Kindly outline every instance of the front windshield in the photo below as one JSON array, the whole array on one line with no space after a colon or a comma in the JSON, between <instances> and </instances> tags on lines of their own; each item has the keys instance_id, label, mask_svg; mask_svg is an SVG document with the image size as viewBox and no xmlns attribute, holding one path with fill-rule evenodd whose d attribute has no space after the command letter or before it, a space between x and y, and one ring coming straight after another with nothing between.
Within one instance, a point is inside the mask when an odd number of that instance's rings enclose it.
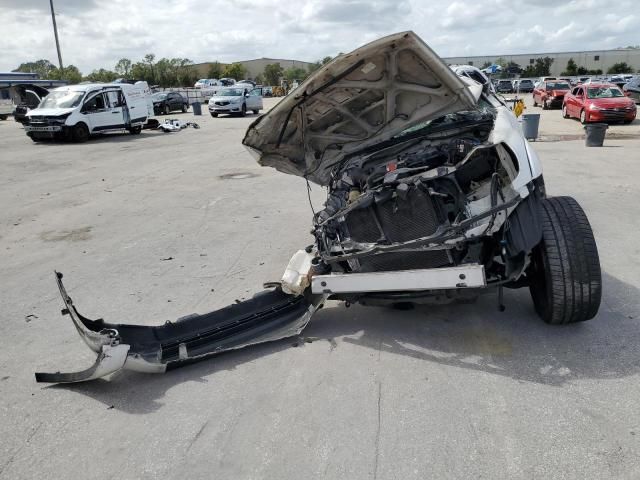
<instances>
[{"instance_id":1,"label":"front windshield","mask_svg":"<svg viewBox=\"0 0 640 480\"><path fill-rule=\"evenodd\" d=\"M554 90L569 90L570 88L569 84L565 82L548 82L547 85L547 89Z\"/></svg>"},{"instance_id":2,"label":"front windshield","mask_svg":"<svg viewBox=\"0 0 640 480\"><path fill-rule=\"evenodd\" d=\"M622 97L624 96L622 92L619 88L615 87L604 86L602 87L593 87L587 89L587 96L592 99L599 98L607 98Z\"/></svg>"},{"instance_id":3,"label":"front windshield","mask_svg":"<svg viewBox=\"0 0 640 480\"><path fill-rule=\"evenodd\" d=\"M153 100L164 100L167 96L167 94L165 93L156 93L152 95Z\"/></svg>"},{"instance_id":4,"label":"front windshield","mask_svg":"<svg viewBox=\"0 0 640 480\"><path fill-rule=\"evenodd\" d=\"M64 91L53 91L46 96L41 102L38 108L74 108L78 106L84 97L85 92L66 90Z\"/></svg>"},{"instance_id":5,"label":"front windshield","mask_svg":"<svg viewBox=\"0 0 640 480\"><path fill-rule=\"evenodd\" d=\"M244 93L244 89L238 88L233 88L229 89L220 90L217 92L217 96L242 96Z\"/></svg>"}]
</instances>

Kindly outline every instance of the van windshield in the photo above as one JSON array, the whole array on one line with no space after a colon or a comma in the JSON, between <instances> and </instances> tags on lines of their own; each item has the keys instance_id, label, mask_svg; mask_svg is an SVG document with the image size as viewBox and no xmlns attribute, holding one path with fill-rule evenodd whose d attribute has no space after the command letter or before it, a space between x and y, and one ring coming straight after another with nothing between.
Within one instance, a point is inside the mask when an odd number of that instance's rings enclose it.
<instances>
[{"instance_id":1,"label":"van windshield","mask_svg":"<svg viewBox=\"0 0 640 480\"><path fill-rule=\"evenodd\" d=\"M43 99L38 108L75 108L80 104L85 95L85 92L73 91L68 90L66 91L53 91L50 93Z\"/></svg>"}]
</instances>

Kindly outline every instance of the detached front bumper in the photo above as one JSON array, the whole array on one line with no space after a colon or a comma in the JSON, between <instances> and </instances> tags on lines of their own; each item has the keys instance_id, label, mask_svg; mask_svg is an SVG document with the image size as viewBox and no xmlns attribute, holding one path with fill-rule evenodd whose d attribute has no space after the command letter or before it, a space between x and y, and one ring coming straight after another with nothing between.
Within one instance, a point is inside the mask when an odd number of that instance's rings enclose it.
<instances>
[{"instance_id":1,"label":"detached front bumper","mask_svg":"<svg viewBox=\"0 0 640 480\"><path fill-rule=\"evenodd\" d=\"M322 305L326 297L322 295L288 295L279 288L264 291L245 301L202 315L194 314L160 326L152 326L108 323L101 319L90 320L79 313L64 287L61 273L56 272L56 279L65 307L62 311L62 315L69 315L82 339L98 355L94 364L86 370L72 373L35 373L36 381L40 382L61 383L87 381L105 376L122 369L151 373L159 373L207 358L221 352L240 348L254 344L272 341L297 335L304 329L315 311Z\"/></svg>"}]
</instances>

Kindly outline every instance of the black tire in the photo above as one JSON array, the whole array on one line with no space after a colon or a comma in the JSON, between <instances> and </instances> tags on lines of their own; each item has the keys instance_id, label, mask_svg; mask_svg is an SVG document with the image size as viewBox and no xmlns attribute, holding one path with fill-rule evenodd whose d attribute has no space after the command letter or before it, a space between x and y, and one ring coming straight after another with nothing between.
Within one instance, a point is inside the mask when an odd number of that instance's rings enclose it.
<instances>
[{"instance_id":1,"label":"black tire","mask_svg":"<svg viewBox=\"0 0 640 480\"><path fill-rule=\"evenodd\" d=\"M129 130L130 133L136 135L141 133L142 129L142 127L140 126L133 126L135 127L131 127Z\"/></svg>"},{"instance_id":2,"label":"black tire","mask_svg":"<svg viewBox=\"0 0 640 480\"><path fill-rule=\"evenodd\" d=\"M87 126L83 123L77 123L72 129L72 137L73 141L77 143L81 143L86 142L89 138L89 130Z\"/></svg>"},{"instance_id":3,"label":"black tire","mask_svg":"<svg viewBox=\"0 0 640 480\"><path fill-rule=\"evenodd\" d=\"M259 114L259 110L253 110L253 112L256 116L257 115Z\"/></svg>"},{"instance_id":4,"label":"black tire","mask_svg":"<svg viewBox=\"0 0 640 480\"><path fill-rule=\"evenodd\" d=\"M211 116L215 118L219 117L218 116L218 113L214 113L216 112L212 113L211 112Z\"/></svg>"},{"instance_id":5,"label":"black tire","mask_svg":"<svg viewBox=\"0 0 640 480\"><path fill-rule=\"evenodd\" d=\"M542 109L544 110L548 110L549 108L549 107L546 100L543 100L542 103Z\"/></svg>"},{"instance_id":6,"label":"black tire","mask_svg":"<svg viewBox=\"0 0 640 480\"><path fill-rule=\"evenodd\" d=\"M569 116L568 111L566 105L563 105L562 108L562 112L563 118L567 119L570 118L570 114Z\"/></svg>"},{"instance_id":7,"label":"black tire","mask_svg":"<svg viewBox=\"0 0 640 480\"><path fill-rule=\"evenodd\" d=\"M241 110L240 115L243 117L247 116L246 115L246 104L243 104Z\"/></svg>"},{"instance_id":8,"label":"black tire","mask_svg":"<svg viewBox=\"0 0 640 480\"><path fill-rule=\"evenodd\" d=\"M7 120L8 116L9 115L0 115L0 120L5 121L3 120Z\"/></svg>"},{"instance_id":9,"label":"black tire","mask_svg":"<svg viewBox=\"0 0 640 480\"><path fill-rule=\"evenodd\" d=\"M634 121L632 120L624 120L623 124L627 125L632 123Z\"/></svg>"},{"instance_id":10,"label":"black tire","mask_svg":"<svg viewBox=\"0 0 640 480\"><path fill-rule=\"evenodd\" d=\"M602 289L601 272L597 247L590 224L583 210L574 198L568 197L555 197L542 200L541 207L543 239L532 251L532 260L528 274L531 278L530 291L536 311L545 322L551 324L567 324L589 320L597 314L601 301Z\"/></svg>"},{"instance_id":11,"label":"black tire","mask_svg":"<svg viewBox=\"0 0 640 480\"><path fill-rule=\"evenodd\" d=\"M184 104L182 106L182 112L185 113L187 112L188 108L188 106Z\"/></svg>"},{"instance_id":12,"label":"black tire","mask_svg":"<svg viewBox=\"0 0 640 480\"><path fill-rule=\"evenodd\" d=\"M164 107L164 113L165 115L169 115L171 113L171 109L169 105L167 103Z\"/></svg>"}]
</instances>

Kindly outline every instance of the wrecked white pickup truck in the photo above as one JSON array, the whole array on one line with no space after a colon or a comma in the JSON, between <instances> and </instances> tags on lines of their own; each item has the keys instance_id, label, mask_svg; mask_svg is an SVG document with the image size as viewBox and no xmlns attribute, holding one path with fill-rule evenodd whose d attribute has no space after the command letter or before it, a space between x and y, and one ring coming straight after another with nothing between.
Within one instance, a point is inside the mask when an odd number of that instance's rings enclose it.
<instances>
[{"instance_id":1,"label":"wrecked white pickup truck","mask_svg":"<svg viewBox=\"0 0 640 480\"><path fill-rule=\"evenodd\" d=\"M313 215L314 244L294 254L280 282L250 300L203 315L192 315L161 326L120 325L81 317L56 274L65 306L63 313L70 316L82 338L98 355L94 366L79 373L38 373L36 379L43 382L72 382L94 379L122 369L159 373L231 349L297 335L328 298L371 305L388 305L469 300L486 291L497 291L500 305L503 288L529 287L537 314L548 324L566 324L594 318L601 300L601 274L596 244L587 218L576 201L568 197L546 198L540 161L523 136L517 119L497 95L485 75L472 66L449 67L413 32L403 32L377 40L330 62L311 76L267 114L258 118L249 128L243 142L262 164L324 186L328 191L325 208Z\"/></svg>"}]
</instances>

